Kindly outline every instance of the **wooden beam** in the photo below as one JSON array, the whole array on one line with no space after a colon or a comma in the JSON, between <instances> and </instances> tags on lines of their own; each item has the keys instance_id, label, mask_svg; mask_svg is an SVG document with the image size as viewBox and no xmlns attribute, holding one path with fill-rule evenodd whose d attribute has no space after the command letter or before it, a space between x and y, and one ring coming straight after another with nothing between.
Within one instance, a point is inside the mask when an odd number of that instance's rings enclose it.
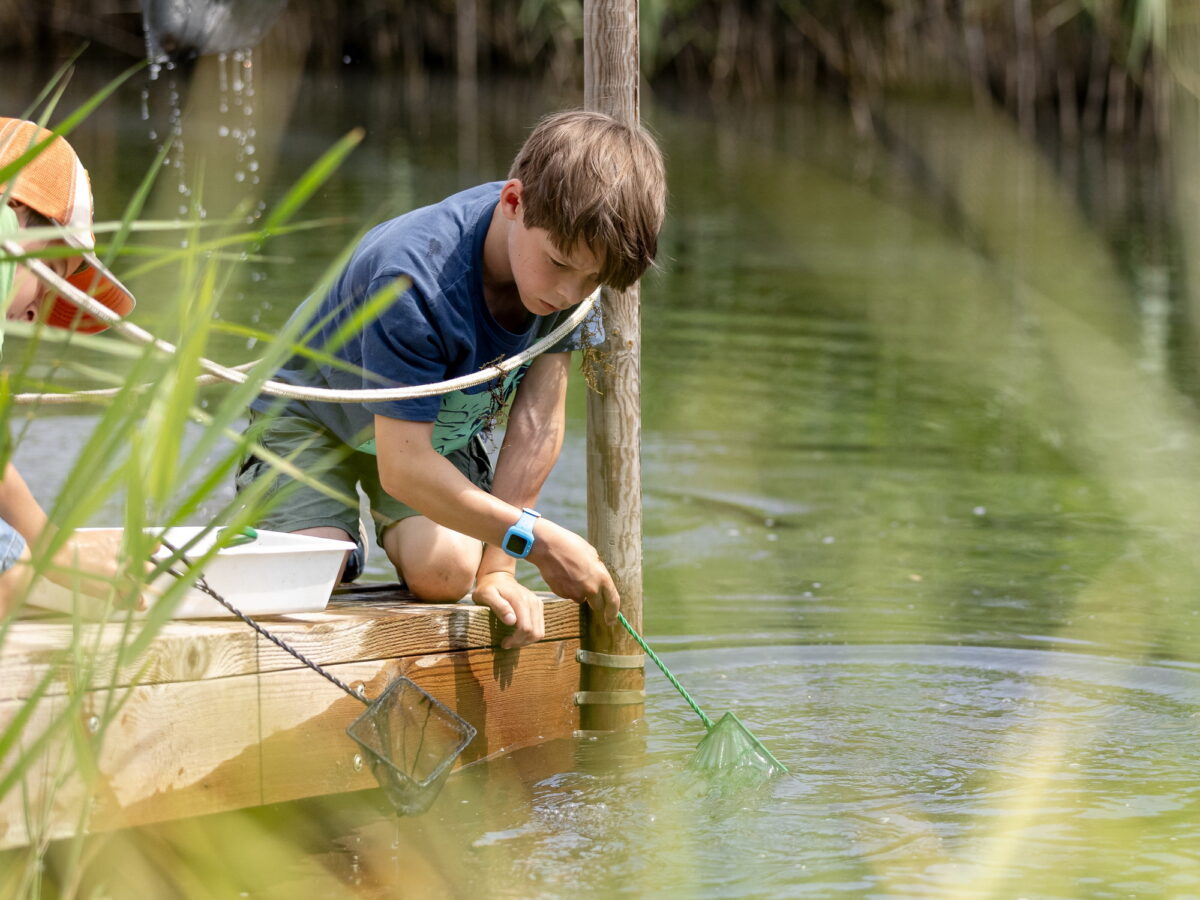
<instances>
[{"instance_id":1,"label":"wooden beam","mask_svg":"<svg viewBox=\"0 0 1200 900\"><path fill-rule=\"evenodd\" d=\"M642 530L640 452L640 293L637 285L625 292L603 291L602 307L606 336L605 365L597 367L597 390L589 392L587 405L588 437L588 535L614 577L627 619L640 631L642 619ZM640 123L638 0L584 0L584 105L631 125ZM585 665L581 684L586 692L639 691L644 688L644 670ZM611 629L595 617L585 616L584 648L604 654L637 655L641 650L619 625ZM643 703L617 705L589 704L583 708L582 725L587 730L613 730L625 727L644 715Z\"/></svg>"},{"instance_id":2,"label":"wooden beam","mask_svg":"<svg viewBox=\"0 0 1200 900\"><path fill-rule=\"evenodd\" d=\"M85 801L92 805L86 828L96 831L374 787L376 783L357 746L344 730L366 707L308 669L242 676L88 692L79 711L46 747L22 784L0 801L0 849L26 844L31 831L57 839L74 833ZM375 696L398 674L406 675L472 723L479 733L460 758L459 765L551 740L571 737L579 723L573 693L578 680L577 640L545 642L513 651L474 650L330 666L331 672L348 683L364 682L368 697ZM86 723L101 718L110 699L120 704L102 733L95 759L80 759L81 751L70 741L72 727L86 734ZM65 696L42 700L23 731L32 742L67 706ZM19 700L0 702L0 729L7 725L23 705ZM38 822L26 822L24 799L31 809L48 811ZM83 776L94 767L94 779Z\"/></svg>"},{"instance_id":3,"label":"wooden beam","mask_svg":"<svg viewBox=\"0 0 1200 900\"><path fill-rule=\"evenodd\" d=\"M16 622L0 655L0 732L26 708L31 686L48 675L51 691L36 702L17 747L0 762L0 778L45 732L50 734L21 782L0 801L0 848L19 846L38 836L60 838L73 834L82 820L87 830L98 831L374 787L374 778L345 729L366 707L235 620L170 622L138 661L114 667L121 626L113 624L84 629L83 640L96 639L98 666L90 682L77 682L79 668L67 663L73 628L69 623ZM485 608L396 603L385 593L338 598L326 612L262 620L264 625L351 686L363 685L367 697L377 697L396 676L404 674L472 723L479 733L457 761L460 766L526 746L571 737L580 725L574 694L579 682L579 606L568 601L547 600L547 640L516 651L495 647L505 631Z\"/></svg>"},{"instance_id":4,"label":"wooden beam","mask_svg":"<svg viewBox=\"0 0 1200 900\"><path fill-rule=\"evenodd\" d=\"M168 621L142 656L123 664L120 673L112 674L124 638L122 624L83 625L76 645L71 625L49 618L16 623L0 651L0 700L31 697L37 684L50 672L49 694L64 694L69 687L120 686L191 681L297 668L300 664L291 656L255 635L248 627L228 619ZM464 604L420 604L403 599L392 585L337 593L325 611L259 619L264 627L320 665L355 661L494 647L511 630L497 621L486 608ZM579 605L544 594L547 640L561 640L580 636ZM91 674L86 676L72 647L95 648L81 660Z\"/></svg>"}]
</instances>

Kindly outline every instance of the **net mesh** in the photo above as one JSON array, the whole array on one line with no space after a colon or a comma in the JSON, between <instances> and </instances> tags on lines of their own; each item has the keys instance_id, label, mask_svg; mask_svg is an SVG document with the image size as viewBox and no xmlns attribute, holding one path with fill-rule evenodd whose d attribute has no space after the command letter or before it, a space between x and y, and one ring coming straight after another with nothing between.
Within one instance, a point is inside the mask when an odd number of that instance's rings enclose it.
<instances>
[{"instance_id":1,"label":"net mesh","mask_svg":"<svg viewBox=\"0 0 1200 900\"><path fill-rule=\"evenodd\" d=\"M767 776L783 774L787 771L746 727L734 713L728 711L708 732L698 745L691 761L692 768L708 771L723 771L738 770L744 773L757 773Z\"/></svg>"},{"instance_id":2,"label":"net mesh","mask_svg":"<svg viewBox=\"0 0 1200 900\"><path fill-rule=\"evenodd\" d=\"M456 758L475 736L475 728L406 677L399 677L347 729L347 733L363 749L369 766L392 806L400 815L413 815L426 811L436 797Z\"/></svg>"}]
</instances>

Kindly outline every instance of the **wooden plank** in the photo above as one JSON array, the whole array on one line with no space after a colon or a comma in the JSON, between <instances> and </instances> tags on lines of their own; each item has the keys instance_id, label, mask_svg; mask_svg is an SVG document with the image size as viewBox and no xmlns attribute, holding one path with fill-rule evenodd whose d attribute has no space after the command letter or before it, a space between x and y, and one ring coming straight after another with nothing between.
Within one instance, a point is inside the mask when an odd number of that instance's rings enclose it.
<instances>
[{"instance_id":1,"label":"wooden plank","mask_svg":"<svg viewBox=\"0 0 1200 900\"><path fill-rule=\"evenodd\" d=\"M355 764L356 746L344 729L366 707L306 668L198 681L141 685L114 692L124 703L105 731L90 793L78 773L91 768L88 759L80 759L65 729L48 746L24 784L34 807L48 810L33 830L57 838L73 833L81 806L89 796L93 805L88 830L97 831L376 786L368 766ZM459 761L459 765L548 740L569 738L579 726L572 693L578 681L577 639L545 642L512 651L479 649L332 665L331 672L348 683L364 682L368 696L374 696L402 672L470 721L479 733ZM19 789L0 800L0 848L22 845L30 837ZM23 734L32 742L67 701L59 695L42 701ZM98 715L114 691L88 691L78 715L81 722ZM21 702L0 700L0 729L13 719ZM44 796L58 771L67 779L50 800Z\"/></svg>"},{"instance_id":2,"label":"wooden plank","mask_svg":"<svg viewBox=\"0 0 1200 900\"><path fill-rule=\"evenodd\" d=\"M543 643L513 651L473 651L409 658L384 664L365 681L367 697L377 696L397 674L404 674L475 726L478 734L459 760L465 764L556 738L570 737L578 727L578 710L572 699L579 672L575 656L578 640ZM348 739L323 741L317 748L308 747L307 720L302 719L309 704L328 703L327 730L341 733L365 708L323 680L316 691L278 673L263 678L263 753L265 802L374 786L374 779L365 769L354 771L358 746Z\"/></svg>"},{"instance_id":3,"label":"wooden plank","mask_svg":"<svg viewBox=\"0 0 1200 900\"><path fill-rule=\"evenodd\" d=\"M296 668L300 663L234 618L167 622L141 657L122 666L114 681L113 669L124 630L120 623L82 626L78 646L91 649L81 655L91 673L80 669L68 652L74 638L71 624L60 621L43 620L15 622L0 652L0 700L27 698L47 672L51 672L50 694L65 694L70 685L119 686L193 681ZM493 647L509 632L487 609L468 604L428 605L399 599L394 588L336 594L326 611L260 619L263 626L319 665ZM564 640L580 636L579 606L545 594L546 640Z\"/></svg>"}]
</instances>

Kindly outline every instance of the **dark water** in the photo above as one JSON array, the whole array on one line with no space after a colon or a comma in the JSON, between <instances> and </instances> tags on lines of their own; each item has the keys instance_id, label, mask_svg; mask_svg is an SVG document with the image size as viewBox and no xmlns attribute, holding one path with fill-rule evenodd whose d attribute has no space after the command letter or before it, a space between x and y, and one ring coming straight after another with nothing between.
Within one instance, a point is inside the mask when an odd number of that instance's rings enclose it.
<instances>
[{"instance_id":1,"label":"dark water","mask_svg":"<svg viewBox=\"0 0 1200 900\"><path fill-rule=\"evenodd\" d=\"M160 886L168 872L202 872L212 891L259 896L673 896L1200 897L1200 604L1196 594L1197 483L1196 357L1176 200L1154 148L1034 148L1002 118L954 101L890 105L887 141L859 135L841 110L809 105L714 110L701 98L654 97L644 111L668 154L672 198L660 270L643 283L646 634L710 715L734 709L793 772L757 790L725 791L684 768L703 726L653 670L645 733L536 747L459 774L426 817L396 823L363 795L148 829L113 841L109 884ZM280 239L234 271L221 299L222 319L272 330L362 227L470 184L503 176L523 133L542 112L578 101L536 85L491 85L465 110L449 86L413 97L403 83L357 75L293 82L285 69L230 59L201 71L189 89L181 74L127 87L75 140L90 167L101 212L119 207L171 128L173 76L183 112L179 143L146 217L172 217L200 202L208 216L255 213L341 135L362 124L368 138L304 214L345 221ZM543 499L545 513L583 528L583 389L577 383L570 398L570 438ZM63 468L47 451L87 429L89 416L44 416L29 426L16 460L38 493L53 494ZM142 325L166 328L168 271L137 279ZM211 352L224 363L252 359L253 341L228 335ZM33 89L15 74L0 93L18 107Z\"/></svg>"}]
</instances>

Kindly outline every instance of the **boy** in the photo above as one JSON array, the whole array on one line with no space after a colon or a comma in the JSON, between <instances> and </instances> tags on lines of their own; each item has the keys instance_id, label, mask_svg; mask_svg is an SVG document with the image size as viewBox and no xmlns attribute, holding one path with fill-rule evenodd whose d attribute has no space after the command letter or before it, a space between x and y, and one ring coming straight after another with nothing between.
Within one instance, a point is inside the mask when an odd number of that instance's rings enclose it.
<instances>
[{"instance_id":1,"label":"boy","mask_svg":"<svg viewBox=\"0 0 1200 900\"><path fill-rule=\"evenodd\" d=\"M44 141L50 142L6 184L0 184L0 241L20 246L23 253L33 255L55 246L72 246L79 254L49 258L43 261L59 275L124 317L134 308L134 298L94 255L94 238L90 231L92 220L92 196L86 171L67 141L27 121L0 117L0 168L7 166ZM48 536L48 519L12 463L7 461L0 482L0 615L4 614L27 585L32 571L28 565L15 564L31 560L29 546ZM0 306L6 320L35 321L41 318L49 324L91 333L107 327L84 314L41 282L33 273L0 248ZM118 570L120 531L98 531L74 534L57 554L46 575L66 586L75 586L77 570L94 573L101 581L80 583L80 587L103 596ZM73 229L60 240L28 239L20 235L23 229L56 225ZM3 339L3 324L0 320L0 345Z\"/></svg>"},{"instance_id":2,"label":"boy","mask_svg":"<svg viewBox=\"0 0 1200 900\"><path fill-rule=\"evenodd\" d=\"M309 345L320 351L365 301L403 280L404 293L350 339L331 349L342 365L310 364L296 357L276 377L293 383L344 390L426 384L473 373L523 350L552 329L601 284L625 290L653 263L665 207L665 175L661 154L649 134L600 114L572 110L545 118L524 143L505 182L484 184L378 226L367 234L326 296L310 298L317 330ZM499 384L427 399L358 404L288 401L278 417L264 423L263 445L311 471L340 454L343 460L317 477L349 497L360 482L375 514L377 538L397 571L417 598L453 603L469 592L515 630L502 645L519 647L545 636L541 601L515 580L516 556L533 562L555 594L589 604L612 624L619 606L618 592L596 550L582 538L531 510L562 445L570 352L583 343L586 327ZM362 568L357 509L294 482L292 492L262 524L267 527L359 543L343 580L352 581ZM513 399L503 444L493 474L480 435L508 398ZM253 456L238 471L239 488L273 472ZM278 406L262 396L253 405L252 421Z\"/></svg>"}]
</instances>

